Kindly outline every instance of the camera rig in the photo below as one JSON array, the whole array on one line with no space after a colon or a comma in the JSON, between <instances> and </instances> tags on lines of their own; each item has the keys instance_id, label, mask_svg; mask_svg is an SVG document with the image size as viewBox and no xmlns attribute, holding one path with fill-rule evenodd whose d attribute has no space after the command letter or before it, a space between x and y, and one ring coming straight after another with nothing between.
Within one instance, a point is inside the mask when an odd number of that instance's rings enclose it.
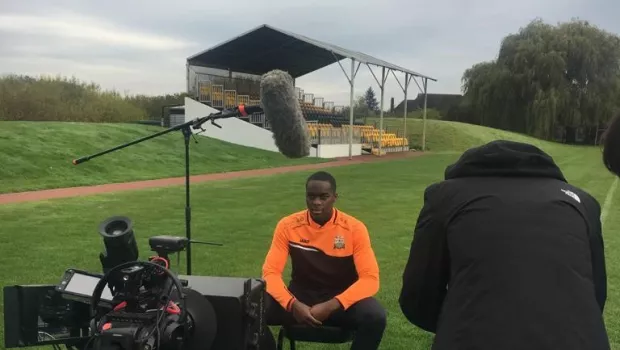
<instances>
[{"instance_id":1,"label":"camera rig","mask_svg":"<svg viewBox=\"0 0 620 350\"><path fill-rule=\"evenodd\" d=\"M131 220L122 216L115 216L103 221L99 228L106 250L99 256L105 274L98 274L71 268L66 270L57 285L18 285L4 286L5 348L51 345L57 350L59 345L86 350L141 350L194 349L233 350L259 349L259 340L265 324L263 318L265 282L259 279L248 278L178 275L172 272L169 255L178 254L187 248L189 241L186 237L166 236L149 237L150 248L157 254L146 261L138 261L138 251Z\"/></svg>"},{"instance_id":2,"label":"camera rig","mask_svg":"<svg viewBox=\"0 0 620 350\"><path fill-rule=\"evenodd\" d=\"M145 261L138 261L138 249L130 219L120 216L112 217L102 222L98 228L107 249L99 255L104 275L68 268L58 285L16 285L4 287L5 348L51 345L56 349L61 345L71 348L105 350L148 350L171 349L237 350L258 349L263 327L265 281L249 278L198 276L192 275L191 244L196 243L221 245L191 240L191 227L189 141L193 130L202 129L202 125L209 121L216 127L215 120L237 117L239 110L219 112L197 118L145 137L87 156L75 159L71 163L77 165L98 157L174 131L182 131L185 148L185 225L186 237L156 236L149 239L150 247L158 254ZM175 275L170 269L169 255L186 251L187 276Z\"/></svg>"}]
</instances>

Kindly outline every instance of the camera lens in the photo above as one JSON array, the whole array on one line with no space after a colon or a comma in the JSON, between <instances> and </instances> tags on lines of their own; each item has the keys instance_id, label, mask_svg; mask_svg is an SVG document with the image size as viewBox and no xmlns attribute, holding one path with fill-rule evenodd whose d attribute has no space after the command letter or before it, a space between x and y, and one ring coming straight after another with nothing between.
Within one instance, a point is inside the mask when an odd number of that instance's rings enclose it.
<instances>
[{"instance_id":1,"label":"camera lens","mask_svg":"<svg viewBox=\"0 0 620 350\"><path fill-rule=\"evenodd\" d=\"M107 262L108 268L130 261L136 261L138 258L138 249L134 234L132 220L124 216L115 216L107 219L102 222L99 227L99 234L103 237L105 248L105 252L104 257Z\"/></svg>"}]
</instances>

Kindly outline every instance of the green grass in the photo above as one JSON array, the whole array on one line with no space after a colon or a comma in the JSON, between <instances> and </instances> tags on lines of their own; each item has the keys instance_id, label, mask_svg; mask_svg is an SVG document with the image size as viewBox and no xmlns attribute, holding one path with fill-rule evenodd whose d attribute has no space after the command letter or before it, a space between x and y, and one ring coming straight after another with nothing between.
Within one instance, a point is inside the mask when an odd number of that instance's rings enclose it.
<instances>
[{"instance_id":1,"label":"green grass","mask_svg":"<svg viewBox=\"0 0 620 350\"><path fill-rule=\"evenodd\" d=\"M57 283L65 268L72 267L101 271L97 256L103 244L97 233L97 225L108 216L125 214L134 220L142 258L149 257L147 237L164 234L184 235L183 216L184 197L182 186L158 189L0 206L0 239L3 243L0 249L0 280L5 284ZM330 170L339 181L339 208L361 219L368 225L381 270L381 288L377 297L388 310L388 323L382 349L418 350L430 348L432 336L407 323L397 304L402 272L407 256L417 215L422 203L424 187L441 179L445 167L456 159L457 153L444 153L411 159L334 168ZM304 207L303 184L308 171L267 177L195 184L193 188L193 234L196 239L225 243L223 247L195 246L193 250L194 274L222 276L260 276L262 263L270 242L273 228L279 217ZM570 181L592 193L602 204L614 178L602 167L599 149L553 146L554 157ZM612 233L620 230L620 217L614 214L620 209L620 193L614 198L605 227L609 281L609 297L606 309L606 321L614 349L620 347L620 238ZM299 349L347 349L347 346L322 347L318 345L300 344Z\"/></svg>"},{"instance_id":2,"label":"green grass","mask_svg":"<svg viewBox=\"0 0 620 350\"><path fill-rule=\"evenodd\" d=\"M71 163L73 159L93 154L118 145L164 130L158 127L130 124L102 124L55 122L17 122L1 121L0 126L0 193L15 192L30 190L77 186L162 178L180 176L184 175L184 143L182 133L177 131L110 153L76 166ZM240 146L197 135L198 144L192 139L190 145L190 170L192 174L214 173L326 161L311 158L289 159L278 153Z\"/></svg>"},{"instance_id":3,"label":"green grass","mask_svg":"<svg viewBox=\"0 0 620 350\"><path fill-rule=\"evenodd\" d=\"M426 125L426 150L434 152L461 152L469 148L498 139L507 139L515 141L526 142L533 144L552 154L557 150L560 152L568 147L577 150L582 149L578 146L569 146L547 141L537 139L524 135L513 132L465 123L448 121L434 120L427 120ZM422 143L423 121L420 119L407 119L407 133L410 138L412 147L421 148ZM394 132L397 130L402 134L404 127L404 120L401 118L384 118L384 127L390 132ZM375 124L379 127L379 118L367 118L367 124Z\"/></svg>"},{"instance_id":4,"label":"green grass","mask_svg":"<svg viewBox=\"0 0 620 350\"><path fill-rule=\"evenodd\" d=\"M184 153L183 138L180 132L174 132L96 158L77 166L71 164L72 159L92 154L164 130L157 127L140 125L111 123L105 124L54 122L18 122L0 121L0 193L99 184L180 176L184 176ZM328 161L309 158L297 159L288 159L280 154L236 145L205 137L195 137L199 142L190 141L190 170L192 174L200 174L273 167L296 164L323 162ZM533 143L553 154L558 147L567 147L517 134L463 123L428 120L427 125L427 150L434 152L449 152L462 151L468 148L494 139L505 138ZM408 133L413 139L413 145L421 144L422 122L418 119L408 119ZM384 118L384 124L391 129L402 128L402 118Z\"/></svg>"}]
</instances>

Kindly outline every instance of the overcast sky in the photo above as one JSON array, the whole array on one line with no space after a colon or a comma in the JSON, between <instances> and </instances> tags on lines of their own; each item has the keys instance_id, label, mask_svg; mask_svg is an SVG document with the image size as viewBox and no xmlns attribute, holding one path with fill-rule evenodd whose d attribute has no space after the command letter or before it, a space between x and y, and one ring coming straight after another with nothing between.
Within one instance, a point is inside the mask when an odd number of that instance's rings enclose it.
<instances>
[{"instance_id":1,"label":"overcast sky","mask_svg":"<svg viewBox=\"0 0 620 350\"><path fill-rule=\"evenodd\" d=\"M96 1L80 0L0 0L0 74L11 73L36 75L43 74L74 76L81 80L97 82L105 88L131 93L155 94L185 91L185 59L190 56L261 24L266 24L365 53L438 79L437 83L429 82L429 92L459 94L462 72L475 63L493 59L503 37L516 31L538 16L551 24L577 17L610 31L620 34L620 2L612 0L424 0L386 0L382 1L350 0L308 1L256 0L217 1L179 0L175 1L117 0ZM336 64L298 79L296 84L306 91L340 104L348 104L349 84ZM371 85L378 91L376 82L366 67L362 66L357 76L356 94L360 94ZM387 107L391 96L399 103L404 94L392 75L386 84L385 101ZM417 94L417 86L412 81L413 95ZM380 69L374 68L375 74L380 75Z\"/></svg>"}]
</instances>

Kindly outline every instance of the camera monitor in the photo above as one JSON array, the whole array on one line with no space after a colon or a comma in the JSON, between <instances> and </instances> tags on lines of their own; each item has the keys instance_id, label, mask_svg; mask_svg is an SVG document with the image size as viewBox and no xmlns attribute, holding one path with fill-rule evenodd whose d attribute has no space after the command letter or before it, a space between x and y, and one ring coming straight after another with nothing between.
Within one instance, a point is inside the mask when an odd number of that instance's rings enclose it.
<instances>
[{"instance_id":1,"label":"camera monitor","mask_svg":"<svg viewBox=\"0 0 620 350\"><path fill-rule=\"evenodd\" d=\"M72 269L68 269L63 276L60 283L56 286L56 290L62 294L64 298L82 302L89 304L95 288L102 276L80 270ZM106 286L102 292L100 304L102 306L107 306L111 307L111 303L113 298L110 289Z\"/></svg>"}]
</instances>

